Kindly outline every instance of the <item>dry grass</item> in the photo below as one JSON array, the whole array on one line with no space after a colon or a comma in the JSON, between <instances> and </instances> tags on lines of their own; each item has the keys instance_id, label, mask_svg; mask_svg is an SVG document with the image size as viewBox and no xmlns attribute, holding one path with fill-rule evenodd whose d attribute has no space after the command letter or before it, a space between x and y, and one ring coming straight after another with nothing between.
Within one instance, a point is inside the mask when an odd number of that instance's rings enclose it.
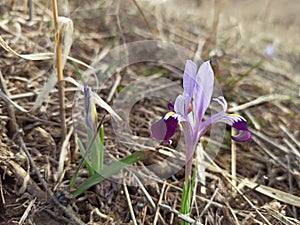
<instances>
[{"instance_id":1,"label":"dry grass","mask_svg":"<svg viewBox=\"0 0 300 225\"><path fill-rule=\"evenodd\" d=\"M191 218L179 214L184 173L182 169L168 179L160 179L173 165L161 165L158 170L148 171L148 166L176 153L170 146L143 146L150 137L149 125L165 113L165 101L155 98L144 98L131 109L130 125L135 143L126 144L118 142L109 120L105 121L105 142L108 150L116 159L124 157L132 150L142 148L158 150L152 157L139 163L140 169L134 173L130 169L114 180L106 180L76 199L71 197L67 184L76 169L76 161L79 157L73 134L68 143L61 139L58 93L57 85L42 106L34 112L22 112L0 99L0 224L180 224L180 218L202 224L300 224L300 154L300 99L298 95L300 86L299 65L299 3L290 5L283 1L249 1L217 0L215 5L208 1L187 1L171 0L153 4L140 0L110 1L72 1L69 7L75 30L71 56L101 70L112 64L105 57L112 47L131 42L155 38L181 45L198 55L206 51L204 56L211 58L217 79L229 104L229 111L239 113L248 119L254 139L249 143L234 145L236 153L236 174L231 176L231 147L229 139L225 140L218 155L210 161L207 155L205 194L199 184ZM50 2L46 6L39 1L33 1L35 10L32 20L28 21L28 15L21 1L5 1L0 7L0 35L17 54L54 53L54 27ZM1 90L20 106L27 110L31 109L39 92L51 73L53 65L52 60L30 61L1 49L0 71L1 75ZM113 72L111 78L101 83L101 97L112 105L124 88L134 81L143 81L146 76L166 78L181 83L181 72L167 65L149 62L136 64L125 69ZM72 131L74 112L72 107L80 97L73 86L67 83L65 88L66 120L68 131ZM65 152L65 169L58 178L57 169L62 144ZM80 81L71 64L67 63L63 74ZM267 45L273 45L276 53L271 57L267 57L264 52ZM82 170L78 183L87 177L86 171ZM219 14L216 7L225 3ZM79 64L79 70L86 70L85 66ZM203 137L204 145L209 137ZM104 114L103 110L99 109L99 114ZM175 137L174 145L178 144Z\"/></svg>"}]
</instances>

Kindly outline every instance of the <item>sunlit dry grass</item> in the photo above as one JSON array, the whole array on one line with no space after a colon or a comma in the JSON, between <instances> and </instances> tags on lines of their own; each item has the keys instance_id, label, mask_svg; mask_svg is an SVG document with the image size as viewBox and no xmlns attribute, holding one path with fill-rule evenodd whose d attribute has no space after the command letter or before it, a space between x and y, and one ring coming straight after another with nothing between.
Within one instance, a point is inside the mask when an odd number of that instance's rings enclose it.
<instances>
[{"instance_id":1,"label":"sunlit dry grass","mask_svg":"<svg viewBox=\"0 0 300 225\"><path fill-rule=\"evenodd\" d=\"M299 3L288 4L284 0L248 1L219 0L213 1L187 1L171 0L153 3L145 0L125 1L73 1L67 7L74 24L74 41L71 51L72 57L94 67L107 68L112 63L105 58L110 49L121 44L155 38L181 45L200 56L204 48L209 46L206 57L211 58L218 83L222 88L224 96L229 100L229 111L239 113L248 119L253 135L251 143L233 145L236 149L236 175L231 177L231 146L228 138L221 146L221 150L215 159L207 160L205 193L199 183L193 213L187 218L200 224L299 224L300 154L300 116L299 90L300 86L299 64L300 18L298 14L300 7ZM45 220L52 224L67 224L70 220L58 211L59 204L51 201L40 179L53 191L61 204L73 208L72 216L79 219L73 223L116 224L180 224L179 212L183 179L183 170L166 180L158 179L156 175L167 172L169 165L158 171L147 171L147 165L156 163L175 154L171 146L147 146L151 151L156 148L158 153L139 163L139 171L121 173L127 182L104 181L79 198L71 198L67 184L76 169L76 160L80 158L74 139L70 136L70 142L63 145L69 150L66 156L63 180L58 180L57 173L59 154L52 156L53 149L59 151L61 144L58 92L56 86L36 113L23 113L0 99L0 147L0 203L0 224L12 224L21 220L25 224L43 224ZM54 28L51 6L34 0L34 13L32 21L26 21L29 17L21 1L1 1L0 37L18 54L48 53L54 52ZM31 108L51 72L53 64L52 60L31 61L25 60L1 48L1 91L8 91L10 99L27 110ZM114 73L106 82L100 82L100 97L112 104L121 92L132 82L148 76L164 77L180 83L182 73L165 65L141 63ZM165 102L161 99L145 99L136 104L130 122L133 132L132 136L140 143L150 137L149 125L165 113ZM105 132L105 142L110 154L118 160L142 145L117 142L110 120L105 120L104 124ZM67 83L65 91L67 129L73 126L72 110L76 88ZM26 155L21 152L25 144L41 176L37 177ZM80 81L71 63L66 63L64 74ZM274 47L274 54L268 57L265 51L268 46ZM82 170L78 181L86 180L86 171ZM220 12L216 14L217 4L224 4ZM84 72L88 68L78 64L79 69ZM151 184L143 185L144 180L152 180ZM202 141L205 145L210 137L204 137ZM14 129L13 124L18 124L19 130ZM24 144L15 138L22 137ZM105 112L99 108L99 115ZM218 23L213 23L218 15ZM210 35L216 30L214 38ZM136 182L139 186L130 186ZM230 135L230 130L225 134Z\"/></svg>"}]
</instances>

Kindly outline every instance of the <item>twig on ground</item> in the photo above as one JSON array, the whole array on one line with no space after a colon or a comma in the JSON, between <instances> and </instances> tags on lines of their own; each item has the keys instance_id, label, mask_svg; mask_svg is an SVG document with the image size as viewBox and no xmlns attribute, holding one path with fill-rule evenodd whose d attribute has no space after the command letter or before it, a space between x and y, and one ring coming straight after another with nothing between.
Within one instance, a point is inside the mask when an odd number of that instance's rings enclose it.
<instances>
[{"instance_id":1,"label":"twig on ground","mask_svg":"<svg viewBox=\"0 0 300 225\"><path fill-rule=\"evenodd\" d=\"M199 217L200 218L203 216L211 205L213 201L213 200L218 192L219 190L219 188L216 188L208 203L206 205L202 211Z\"/></svg>"},{"instance_id":2,"label":"twig on ground","mask_svg":"<svg viewBox=\"0 0 300 225\"><path fill-rule=\"evenodd\" d=\"M139 179L134 173L133 176L136 180L138 183L140 188L141 188L145 195L147 199L151 205L155 210L156 206L151 196L146 189L142 183Z\"/></svg>"},{"instance_id":3,"label":"twig on ground","mask_svg":"<svg viewBox=\"0 0 300 225\"><path fill-rule=\"evenodd\" d=\"M91 212L90 215L90 219L89 223L94 223L93 219L93 215L95 214L101 218L106 219L110 221L110 223L113 223L114 219L109 216L102 213L100 211L98 208L94 208Z\"/></svg>"},{"instance_id":4,"label":"twig on ground","mask_svg":"<svg viewBox=\"0 0 300 225\"><path fill-rule=\"evenodd\" d=\"M7 108L10 120L9 121L8 125L9 131L11 134L15 134L16 132L16 126L15 126L17 122L16 123L15 112L13 106L7 103ZM10 94L7 89L6 85L5 81L6 82L2 74L1 69L0 72L0 85L1 89L0 90L3 89L3 91L9 98L10 96Z\"/></svg>"},{"instance_id":5,"label":"twig on ground","mask_svg":"<svg viewBox=\"0 0 300 225\"><path fill-rule=\"evenodd\" d=\"M261 193L271 198L276 199L285 203L298 207L300 207L300 197L283 191L267 186L258 184L247 179L243 179L245 180L245 185L249 188L255 189L256 191Z\"/></svg>"},{"instance_id":6,"label":"twig on ground","mask_svg":"<svg viewBox=\"0 0 300 225\"><path fill-rule=\"evenodd\" d=\"M292 173L289 171L292 171L291 167L290 156L288 155L286 155L288 167L289 168L288 173L288 180L289 188L289 192L292 192L293 185L292 178ZM292 206L293 216L296 220L297 218L297 210L295 206Z\"/></svg>"},{"instance_id":7,"label":"twig on ground","mask_svg":"<svg viewBox=\"0 0 300 225\"><path fill-rule=\"evenodd\" d=\"M31 21L32 21L33 17L33 11L34 9L33 4L33 0L28 0L28 16L29 16L28 20Z\"/></svg>"},{"instance_id":8,"label":"twig on ground","mask_svg":"<svg viewBox=\"0 0 300 225\"><path fill-rule=\"evenodd\" d=\"M159 204L160 207L169 211L170 212L171 212L177 215L178 217L179 218L183 220L192 224L193 225L203 225L202 223L198 222L190 217L182 214L178 211L175 209L170 207L170 206L163 204Z\"/></svg>"},{"instance_id":9,"label":"twig on ground","mask_svg":"<svg viewBox=\"0 0 300 225\"><path fill-rule=\"evenodd\" d=\"M160 197L159 198L158 205L160 205L162 201L162 197L163 198L166 186L166 182L165 180L161 189ZM154 225L156 225L158 220L159 213L160 207L157 207L156 210L154 219L153 224Z\"/></svg>"},{"instance_id":10,"label":"twig on ground","mask_svg":"<svg viewBox=\"0 0 300 225\"><path fill-rule=\"evenodd\" d=\"M263 103L272 101L277 100L287 100L291 98L290 96L278 94L269 94L271 95L267 95L261 96L253 100L248 102L241 105L236 106L228 109L228 112L234 113L232 112L240 111L253 106L258 105Z\"/></svg>"},{"instance_id":11,"label":"twig on ground","mask_svg":"<svg viewBox=\"0 0 300 225\"><path fill-rule=\"evenodd\" d=\"M237 217L235 212L232 208L228 202L225 202L225 203L231 214L233 216L234 222L235 225L240 225L240 223Z\"/></svg>"},{"instance_id":12,"label":"twig on ground","mask_svg":"<svg viewBox=\"0 0 300 225\"><path fill-rule=\"evenodd\" d=\"M280 124L279 126L284 132L284 134L285 132L292 141L293 139L293 141L298 147L299 149L300 147L300 143L291 133L284 125Z\"/></svg>"},{"instance_id":13,"label":"twig on ground","mask_svg":"<svg viewBox=\"0 0 300 225\"><path fill-rule=\"evenodd\" d=\"M220 168L210 157L205 151L204 153L205 155L210 162L215 168L216 169L221 173L224 177L232 186L246 201L257 213L268 225L273 225L270 222L259 210L239 189L235 186L233 186L233 185L229 177L230 177L228 173Z\"/></svg>"},{"instance_id":14,"label":"twig on ground","mask_svg":"<svg viewBox=\"0 0 300 225\"><path fill-rule=\"evenodd\" d=\"M117 89L117 88L119 85L121 81L121 75L118 73L117 73L115 81L107 98L106 101L109 102L111 101Z\"/></svg>"},{"instance_id":15,"label":"twig on ground","mask_svg":"<svg viewBox=\"0 0 300 225\"><path fill-rule=\"evenodd\" d=\"M244 111L246 115L252 123L253 124L255 129L257 130L261 130L261 126L257 121L253 115L250 111L251 110L244 110Z\"/></svg>"},{"instance_id":16,"label":"twig on ground","mask_svg":"<svg viewBox=\"0 0 300 225\"><path fill-rule=\"evenodd\" d=\"M37 198L36 197L32 200L31 200L25 211L22 216L18 224L21 225L23 224L28 216L29 213Z\"/></svg>"},{"instance_id":17,"label":"twig on ground","mask_svg":"<svg viewBox=\"0 0 300 225\"><path fill-rule=\"evenodd\" d=\"M69 210L59 202L52 191L48 188L48 184L47 184L32 158L30 153L27 148L25 143L19 132L19 128L17 122L16 124L16 120L15 115L13 109L15 108L12 108L12 112L10 115L11 121L15 121L12 124L16 133L14 134L16 139L19 143L20 147L24 152L27 157L27 159L31 165L32 171L34 171L37 176L39 181L48 194L59 208L62 209L65 214L77 224L80 225L84 225L84 223L76 217L76 216L69 212ZM2 90L9 96L10 94L7 90ZM4 88L3 84L4 80L2 79L1 78L2 88ZM10 164L15 164L12 160ZM41 198L43 198L43 193L41 193ZM33 181L33 185L34 185L38 186ZM32 180L30 177L30 181Z\"/></svg>"},{"instance_id":18,"label":"twig on ground","mask_svg":"<svg viewBox=\"0 0 300 225\"><path fill-rule=\"evenodd\" d=\"M254 137L252 137L252 140L258 144L263 151L277 163L283 167L284 168L288 170L288 167L287 167L285 162L284 162L271 151L267 148L266 147L258 138Z\"/></svg>"},{"instance_id":19,"label":"twig on ground","mask_svg":"<svg viewBox=\"0 0 300 225\"><path fill-rule=\"evenodd\" d=\"M284 138L283 139L284 143L286 144L291 151L293 153L298 157L300 158L300 153L296 148L288 139Z\"/></svg>"},{"instance_id":20,"label":"twig on ground","mask_svg":"<svg viewBox=\"0 0 300 225\"><path fill-rule=\"evenodd\" d=\"M177 198L178 194L176 191L176 195L173 206L173 209L175 209L177 205ZM173 212L170 217L170 224L173 224L174 216Z\"/></svg>"},{"instance_id":21,"label":"twig on ground","mask_svg":"<svg viewBox=\"0 0 300 225\"><path fill-rule=\"evenodd\" d=\"M142 220L141 224L145 224L145 222L147 215L148 208L146 204L144 208L143 206L142 218L141 222Z\"/></svg>"},{"instance_id":22,"label":"twig on ground","mask_svg":"<svg viewBox=\"0 0 300 225\"><path fill-rule=\"evenodd\" d=\"M62 174L63 176L64 165L68 151L69 142L72 134L73 134L74 128L73 126L72 126L69 131L62 145L59 159L59 163L57 171L58 175L57 180L59 183L63 178Z\"/></svg>"},{"instance_id":23,"label":"twig on ground","mask_svg":"<svg viewBox=\"0 0 300 225\"><path fill-rule=\"evenodd\" d=\"M77 224L80 225L84 225L84 223L69 211L66 207L61 204L55 196L53 192L48 188L48 184L46 182L43 178L43 177L32 158L20 134L18 134L18 141L20 142L20 146L24 151L29 160L32 167L32 169L36 174L40 183L41 183L43 187L47 192L55 204L71 219Z\"/></svg>"},{"instance_id":24,"label":"twig on ground","mask_svg":"<svg viewBox=\"0 0 300 225\"><path fill-rule=\"evenodd\" d=\"M274 147L282 151L287 154L291 153L290 152L289 149L285 148L287 147L273 141L265 135L262 133L258 131L252 130L254 129L249 128L250 132L258 137L263 140L270 144Z\"/></svg>"},{"instance_id":25,"label":"twig on ground","mask_svg":"<svg viewBox=\"0 0 300 225\"><path fill-rule=\"evenodd\" d=\"M6 205L4 204L6 203L3 191L2 178L1 176L0 179L0 192L2 205Z\"/></svg>"},{"instance_id":26,"label":"twig on ground","mask_svg":"<svg viewBox=\"0 0 300 225\"><path fill-rule=\"evenodd\" d=\"M137 223L134 211L132 205L132 204L129 193L127 187L125 180L123 180L123 184L124 190L128 205L132 220L134 225L137 225Z\"/></svg>"},{"instance_id":27,"label":"twig on ground","mask_svg":"<svg viewBox=\"0 0 300 225\"><path fill-rule=\"evenodd\" d=\"M227 0L216 0L218 1L214 1L214 14L213 23L211 29L209 33L209 37L207 37L204 44L203 44L201 56L202 59L205 60L209 59L209 53L215 48L217 39L217 34L219 22L220 15L222 12L227 2Z\"/></svg>"}]
</instances>

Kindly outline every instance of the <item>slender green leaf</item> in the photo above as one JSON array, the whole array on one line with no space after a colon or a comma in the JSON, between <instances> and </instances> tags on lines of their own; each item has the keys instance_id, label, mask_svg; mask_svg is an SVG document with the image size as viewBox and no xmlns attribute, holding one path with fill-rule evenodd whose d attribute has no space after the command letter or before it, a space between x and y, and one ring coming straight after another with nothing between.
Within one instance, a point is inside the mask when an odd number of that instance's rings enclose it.
<instances>
[{"instance_id":1,"label":"slender green leaf","mask_svg":"<svg viewBox=\"0 0 300 225\"><path fill-rule=\"evenodd\" d=\"M84 159L83 157L82 160L81 160L77 169L70 182L70 186L69 184L70 187L74 186L75 183L79 173L79 171L81 168L85 160ZM77 143L79 147L79 149L82 155L84 155L86 151L83 144L82 143L80 139L77 139Z\"/></svg>"},{"instance_id":2,"label":"slender green leaf","mask_svg":"<svg viewBox=\"0 0 300 225\"><path fill-rule=\"evenodd\" d=\"M75 197L79 195L94 185L106 179L111 176L116 174L126 167L131 165L138 161L143 159L146 157L147 153L146 151L138 151L133 153L129 156L119 161L117 161L106 167L102 170L101 174L95 174L82 183L76 190L72 192L73 196Z\"/></svg>"},{"instance_id":3,"label":"slender green leaf","mask_svg":"<svg viewBox=\"0 0 300 225\"><path fill-rule=\"evenodd\" d=\"M100 170L102 171L104 163L104 127L102 123L99 131L100 146L99 153L100 153L99 164Z\"/></svg>"}]
</instances>

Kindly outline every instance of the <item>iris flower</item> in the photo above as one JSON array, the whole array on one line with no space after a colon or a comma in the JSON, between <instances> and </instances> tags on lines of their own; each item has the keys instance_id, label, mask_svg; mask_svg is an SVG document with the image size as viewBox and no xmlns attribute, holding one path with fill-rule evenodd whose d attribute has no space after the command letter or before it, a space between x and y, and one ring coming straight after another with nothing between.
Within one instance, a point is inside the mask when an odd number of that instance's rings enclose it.
<instances>
[{"instance_id":1,"label":"iris flower","mask_svg":"<svg viewBox=\"0 0 300 225\"><path fill-rule=\"evenodd\" d=\"M192 159L199 139L203 136L210 126L218 122L222 122L238 130L238 135L230 137L234 140L240 142L248 142L251 138L251 134L247 127L247 121L242 116L235 114L226 114L227 104L225 97L221 96L212 100L217 101L222 107L222 110L218 113L203 121L204 115L211 101L214 83L214 73L209 61L204 62L197 71L197 66L193 61L187 60L185 67L183 78L183 93L176 98L174 105L170 103L168 105L169 111L161 120L151 125L151 130L153 137L160 141L165 141L170 144L172 143L170 139L174 135L178 128L178 124L181 124L183 130L186 149L186 178L190 175L192 166Z\"/></svg>"}]
</instances>

